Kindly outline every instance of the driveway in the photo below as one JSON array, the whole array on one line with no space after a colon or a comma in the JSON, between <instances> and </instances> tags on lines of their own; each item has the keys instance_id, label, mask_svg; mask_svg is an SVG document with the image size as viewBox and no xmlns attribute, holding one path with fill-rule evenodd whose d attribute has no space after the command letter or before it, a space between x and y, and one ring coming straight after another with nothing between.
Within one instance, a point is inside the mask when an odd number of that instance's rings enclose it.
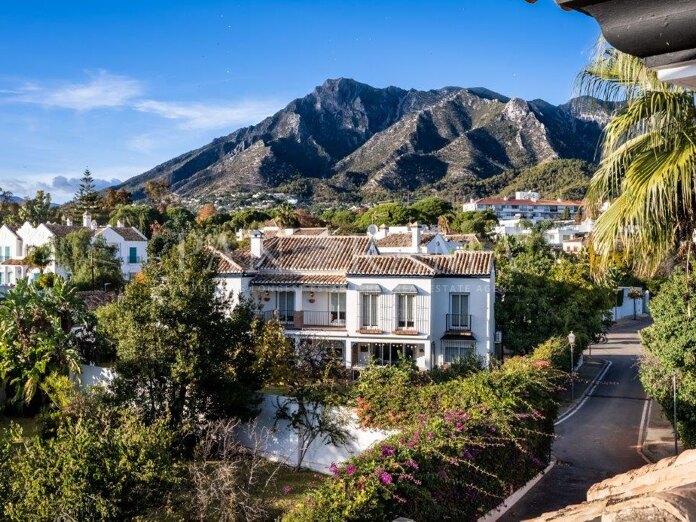
<instances>
[{"instance_id":1,"label":"driveway","mask_svg":"<svg viewBox=\"0 0 696 522\"><path fill-rule=\"evenodd\" d=\"M543 513L585 501L587 491L591 485L611 476L642 466L646 463L637 451L640 427L646 401L645 394L637 375L638 357L641 352L638 330L648 325L648 320L622 320L609 331L609 343L592 347L592 357L612 362L609 369L580 410L556 427L556 438L552 451L558 462L547 475L499 520L506 521L517 521L535 517Z\"/></svg>"}]
</instances>

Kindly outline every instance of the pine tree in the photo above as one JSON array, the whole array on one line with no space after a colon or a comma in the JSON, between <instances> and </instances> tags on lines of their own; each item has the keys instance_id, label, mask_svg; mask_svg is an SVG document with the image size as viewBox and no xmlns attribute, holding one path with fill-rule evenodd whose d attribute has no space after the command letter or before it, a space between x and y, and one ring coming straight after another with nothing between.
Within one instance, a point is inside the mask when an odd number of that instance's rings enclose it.
<instances>
[{"instance_id":1,"label":"pine tree","mask_svg":"<svg viewBox=\"0 0 696 522\"><path fill-rule=\"evenodd\" d=\"M79 220L84 212L89 212L93 214L97 213L100 209L102 198L101 194L96 190L94 180L88 168L84 172L80 182L80 185L73 199L75 211L75 218Z\"/></svg>"}]
</instances>

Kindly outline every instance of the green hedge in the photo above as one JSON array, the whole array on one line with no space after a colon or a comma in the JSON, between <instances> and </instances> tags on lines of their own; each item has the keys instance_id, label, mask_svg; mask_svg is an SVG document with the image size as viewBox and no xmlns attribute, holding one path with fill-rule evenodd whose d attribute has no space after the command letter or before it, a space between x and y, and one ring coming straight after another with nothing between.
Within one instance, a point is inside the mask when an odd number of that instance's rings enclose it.
<instances>
[{"instance_id":1,"label":"green hedge","mask_svg":"<svg viewBox=\"0 0 696 522\"><path fill-rule=\"evenodd\" d=\"M398 428L400 432L340 466L332 466L333 478L314 491L286 517L286 521L391 520L401 515L418 520L450 519L455 520L474 520L499 504L513 491L523 485L545 467L549 459L557 407L556 395L562 378L560 373L549 365L528 357L518 357L491 371L483 371L441 383L425 383L407 366L368 369L361 377L359 413L364 425Z\"/></svg>"},{"instance_id":2,"label":"green hedge","mask_svg":"<svg viewBox=\"0 0 696 522\"><path fill-rule=\"evenodd\" d=\"M535 348L532 354L532 358L537 361L547 361L555 368L566 372L570 372L570 359L571 355L570 346L568 340L562 337L553 337ZM587 339L582 339L578 335L577 344L573 352L574 362L574 366L578 363L583 347L587 345Z\"/></svg>"}]
</instances>

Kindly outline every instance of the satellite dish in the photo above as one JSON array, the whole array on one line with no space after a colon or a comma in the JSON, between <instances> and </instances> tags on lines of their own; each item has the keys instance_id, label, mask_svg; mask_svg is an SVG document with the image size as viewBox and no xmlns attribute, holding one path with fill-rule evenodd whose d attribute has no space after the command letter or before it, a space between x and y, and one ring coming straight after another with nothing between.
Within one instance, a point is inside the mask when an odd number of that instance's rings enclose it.
<instances>
[{"instance_id":1,"label":"satellite dish","mask_svg":"<svg viewBox=\"0 0 696 522\"><path fill-rule=\"evenodd\" d=\"M371 236L375 236L376 235L378 231L378 227L374 224L372 224L367 227L367 234Z\"/></svg>"}]
</instances>

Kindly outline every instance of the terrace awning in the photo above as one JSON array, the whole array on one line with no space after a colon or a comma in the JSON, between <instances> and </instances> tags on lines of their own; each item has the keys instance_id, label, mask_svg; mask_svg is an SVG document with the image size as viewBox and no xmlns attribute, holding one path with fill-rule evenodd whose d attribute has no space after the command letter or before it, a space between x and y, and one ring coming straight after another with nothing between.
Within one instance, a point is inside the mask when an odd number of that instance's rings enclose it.
<instances>
[{"instance_id":1,"label":"terrace awning","mask_svg":"<svg viewBox=\"0 0 696 522\"><path fill-rule=\"evenodd\" d=\"M377 284L363 284L358 286L358 292L363 293L380 294L382 293L382 289L381 285Z\"/></svg>"},{"instance_id":2,"label":"terrace awning","mask_svg":"<svg viewBox=\"0 0 696 522\"><path fill-rule=\"evenodd\" d=\"M397 294L414 294L412 295L418 294L418 290L416 286L415 285L407 284L399 284L394 288L393 292Z\"/></svg>"}]
</instances>

